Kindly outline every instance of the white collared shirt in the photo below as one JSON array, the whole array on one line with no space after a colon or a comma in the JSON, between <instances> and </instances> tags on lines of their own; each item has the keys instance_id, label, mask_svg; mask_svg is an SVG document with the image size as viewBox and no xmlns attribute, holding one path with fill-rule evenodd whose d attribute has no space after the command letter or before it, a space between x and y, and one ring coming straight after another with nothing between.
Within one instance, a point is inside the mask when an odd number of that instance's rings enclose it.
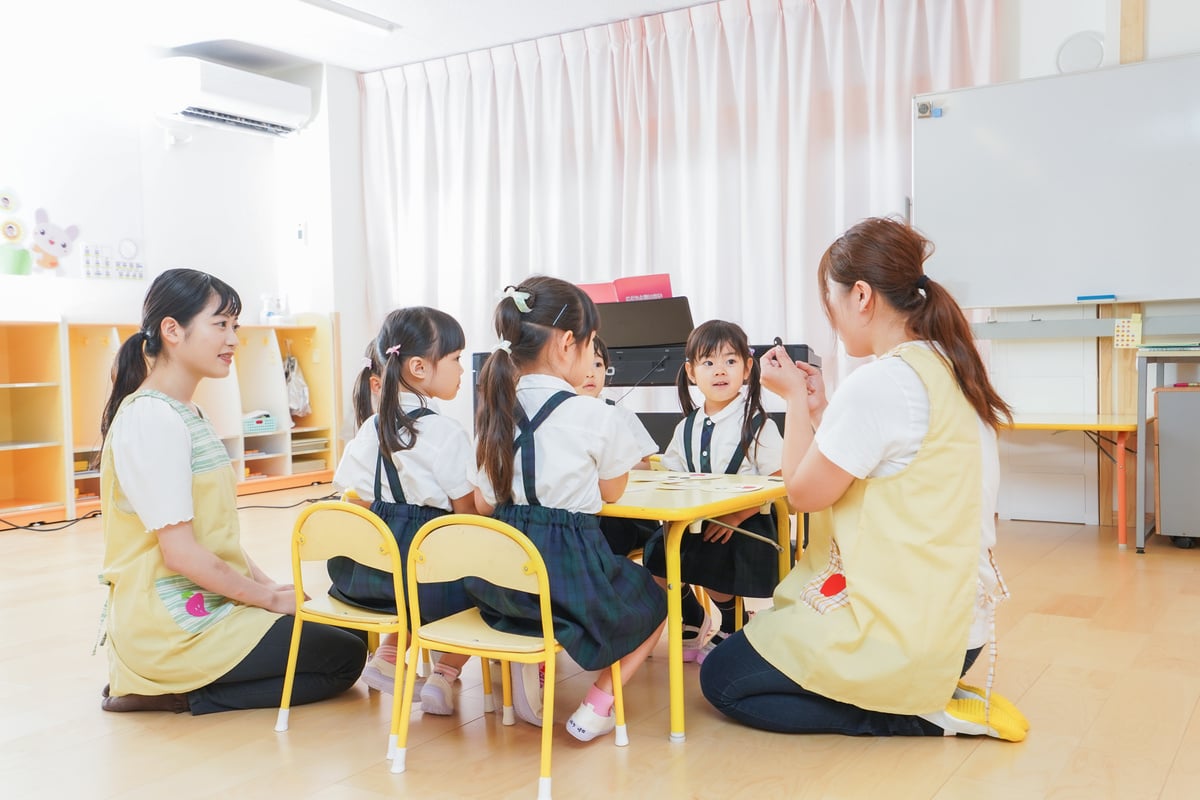
<instances>
[{"instance_id":1,"label":"white collared shirt","mask_svg":"<svg viewBox=\"0 0 1200 800\"><path fill-rule=\"evenodd\" d=\"M746 405L744 388L738 398L723 409L710 417L700 408L693 425L692 436L692 464L698 471L702 454L701 439L706 420L711 419L714 425L710 441L710 464L714 472L723 472L740 446L743 421ZM749 447L749 451L739 467L738 474L770 475L781 470L782 460L782 437L775 421L768 417ZM672 440L662 458L663 467L674 471L687 471L684 440L686 417L676 427Z\"/></svg>"},{"instance_id":2,"label":"white collared shirt","mask_svg":"<svg viewBox=\"0 0 1200 800\"><path fill-rule=\"evenodd\" d=\"M417 440L414 447L391 454L408 504L452 510L452 500L471 494L474 488L468 477L474 461L474 453L469 436L459 423L450 417L435 413L416 419ZM361 427L353 440L348 443L333 478L334 486L340 490L353 489L363 500L374 501L374 476L379 449L378 428L378 415L372 415ZM420 400L416 395L401 393L401 405L407 413L420 407ZM381 469L381 500L395 502L385 474Z\"/></svg>"},{"instance_id":3,"label":"white collared shirt","mask_svg":"<svg viewBox=\"0 0 1200 800\"><path fill-rule=\"evenodd\" d=\"M577 396L566 401L547 417L534 433L536 476L535 487L540 505L583 513L597 513L603 505L599 489L599 481L619 477L637 464L645 454L644 449L618 410L599 399L588 396ZM560 390L576 393L571 385L559 378L542 374L531 374L520 377L517 386L517 400L531 420L547 400ZM522 461L519 450L514 460L513 499L514 504L527 504L523 482ZM495 504L495 493L484 470L475 470L474 479L488 503Z\"/></svg>"}]
</instances>

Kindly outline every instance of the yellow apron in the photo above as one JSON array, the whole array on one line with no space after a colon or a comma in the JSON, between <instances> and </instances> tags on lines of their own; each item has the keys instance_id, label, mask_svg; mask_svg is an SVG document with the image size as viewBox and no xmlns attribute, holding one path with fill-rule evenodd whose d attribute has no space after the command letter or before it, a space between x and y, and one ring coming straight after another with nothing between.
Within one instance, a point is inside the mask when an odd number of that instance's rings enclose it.
<instances>
[{"instance_id":1,"label":"yellow apron","mask_svg":"<svg viewBox=\"0 0 1200 800\"><path fill-rule=\"evenodd\" d=\"M952 373L936 354L919 344L899 347L892 355L903 358L921 377L930 398L930 428L913 462L900 472L886 477L855 480L833 507L829 524L813 524L805 555L774 593L774 607L756 615L745 629L749 642L767 661L807 690L866 709L897 714L927 713L945 707L959 679L976 604L981 537L981 457L977 414L959 389Z\"/></svg>"},{"instance_id":2,"label":"yellow apron","mask_svg":"<svg viewBox=\"0 0 1200 800\"><path fill-rule=\"evenodd\" d=\"M155 531L148 531L129 504L116 477L110 440L105 443L101 461L101 496L105 541L104 569L100 579L110 585L107 630L111 694L152 695L187 692L210 684L244 659L280 615L243 604L205 590L165 567ZM117 415L135 398L149 396L168 403L186 422L192 442L193 533L197 542L248 578L251 573L241 546L236 504L236 482L230 461L211 424L183 404L156 391L139 391L127 397Z\"/></svg>"}]
</instances>

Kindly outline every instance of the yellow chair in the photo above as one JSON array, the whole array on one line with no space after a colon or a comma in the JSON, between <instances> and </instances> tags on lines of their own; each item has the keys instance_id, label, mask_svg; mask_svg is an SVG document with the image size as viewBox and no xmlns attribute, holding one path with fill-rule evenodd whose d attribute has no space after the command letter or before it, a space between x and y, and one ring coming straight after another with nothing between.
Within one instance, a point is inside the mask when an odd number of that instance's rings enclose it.
<instances>
[{"instance_id":1,"label":"yellow chair","mask_svg":"<svg viewBox=\"0 0 1200 800\"><path fill-rule=\"evenodd\" d=\"M451 514L429 521L418 532L409 551L407 570L411 624L410 661L420 647L479 656L484 668L484 688L489 689L488 659L502 661L503 725L514 724L511 678L506 662L529 664L545 663L545 671L539 800L548 800L551 795L551 757L555 680L555 654L563 648L554 638L548 577L544 560L531 541L519 530L498 520L475 515ZM478 577L498 586L539 596L542 636L517 635L494 630L483 620L478 609L471 609L421 626L417 584L457 580L467 577ZM406 770L406 745L416 676L410 672L405 679L399 736L391 770L396 774ZM628 745L619 662L612 665L616 746Z\"/></svg>"},{"instance_id":2,"label":"yellow chair","mask_svg":"<svg viewBox=\"0 0 1200 800\"><path fill-rule=\"evenodd\" d=\"M369 509L370 504L363 501L357 491L352 488L348 488L341 493L341 500L350 503ZM432 672L432 661L431 654L427 651L423 651L421 660L418 665L418 676L427 678ZM369 631L367 645L369 653L375 653L379 646L379 632ZM493 710L488 707L488 711Z\"/></svg>"},{"instance_id":3,"label":"yellow chair","mask_svg":"<svg viewBox=\"0 0 1200 800\"><path fill-rule=\"evenodd\" d=\"M295 523L292 540L293 572L297 606L282 697L275 730L280 732L288 730L291 700L302 627L307 622L332 625L366 631L373 634L390 633L404 634L407 627L402 586L402 570L399 548L391 531L375 514L354 504L340 501L322 501L311 505L302 512ZM361 564L392 573L398 613L378 613L347 604L327 595L311 600L304 600L302 562L324 561L336 556L346 556ZM389 755L396 741L401 704L399 668L394 688L389 743Z\"/></svg>"}]
</instances>

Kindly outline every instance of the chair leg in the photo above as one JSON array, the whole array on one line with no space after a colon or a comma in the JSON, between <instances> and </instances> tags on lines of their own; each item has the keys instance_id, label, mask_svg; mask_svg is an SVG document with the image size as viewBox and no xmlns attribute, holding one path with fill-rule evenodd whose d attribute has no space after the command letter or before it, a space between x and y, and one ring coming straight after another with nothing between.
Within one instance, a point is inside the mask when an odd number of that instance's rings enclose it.
<instances>
[{"instance_id":1,"label":"chair leg","mask_svg":"<svg viewBox=\"0 0 1200 800\"><path fill-rule=\"evenodd\" d=\"M735 607L734 611L735 615L735 631L741 630L744 613L744 602L742 596L735 596Z\"/></svg>"},{"instance_id":2,"label":"chair leg","mask_svg":"<svg viewBox=\"0 0 1200 800\"><path fill-rule=\"evenodd\" d=\"M554 692L556 680L555 675L556 660L553 652L547 652L545 663L545 682L543 692L543 711L541 745L541 768L539 782L539 800L549 800L551 793L551 759L552 737L554 725Z\"/></svg>"},{"instance_id":3,"label":"chair leg","mask_svg":"<svg viewBox=\"0 0 1200 800\"><path fill-rule=\"evenodd\" d=\"M419 676L423 678L428 678L432 673L432 657L429 650L425 649L420 652L422 657L417 667Z\"/></svg>"},{"instance_id":4,"label":"chair leg","mask_svg":"<svg viewBox=\"0 0 1200 800\"><path fill-rule=\"evenodd\" d=\"M480 657L482 681L484 697L484 709L485 713L494 713L496 707L494 695L492 688L490 660L486 657Z\"/></svg>"},{"instance_id":5,"label":"chair leg","mask_svg":"<svg viewBox=\"0 0 1200 800\"><path fill-rule=\"evenodd\" d=\"M393 707L391 734L389 738L388 758L392 760L391 773L403 773L406 769L407 739L411 717L415 687L416 668L405 669L404 687L401 698L394 698ZM414 635L410 646L409 661L415 665L418 658L420 643L418 638Z\"/></svg>"},{"instance_id":6,"label":"chair leg","mask_svg":"<svg viewBox=\"0 0 1200 800\"><path fill-rule=\"evenodd\" d=\"M369 653L373 654L378 650L380 642L380 637L378 631L367 631L367 648Z\"/></svg>"},{"instance_id":7,"label":"chair leg","mask_svg":"<svg viewBox=\"0 0 1200 800\"><path fill-rule=\"evenodd\" d=\"M500 665L502 688L502 724L506 726L511 726L515 724L515 716L513 706L512 684L510 664L505 661L501 661Z\"/></svg>"},{"instance_id":8,"label":"chair leg","mask_svg":"<svg viewBox=\"0 0 1200 800\"><path fill-rule=\"evenodd\" d=\"M619 747L626 747L629 742L625 720L623 697L623 690L620 661L612 663L611 671L613 690L615 721L615 744Z\"/></svg>"},{"instance_id":9,"label":"chair leg","mask_svg":"<svg viewBox=\"0 0 1200 800\"><path fill-rule=\"evenodd\" d=\"M290 706L294 683L295 673L297 665L301 631L303 621L300 616L296 616L291 640L283 690L275 727L275 731L280 732L287 731L289 726Z\"/></svg>"}]
</instances>

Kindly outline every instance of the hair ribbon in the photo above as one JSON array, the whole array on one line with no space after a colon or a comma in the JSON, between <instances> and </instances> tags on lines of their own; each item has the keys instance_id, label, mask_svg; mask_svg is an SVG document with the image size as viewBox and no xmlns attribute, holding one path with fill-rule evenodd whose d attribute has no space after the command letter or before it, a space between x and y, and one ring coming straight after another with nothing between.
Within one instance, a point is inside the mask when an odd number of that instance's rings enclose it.
<instances>
[{"instance_id":1,"label":"hair ribbon","mask_svg":"<svg viewBox=\"0 0 1200 800\"><path fill-rule=\"evenodd\" d=\"M532 297L530 293L518 290L515 286L509 285L502 291L501 298L511 298L521 313L528 313L532 310L527 301Z\"/></svg>"},{"instance_id":2,"label":"hair ribbon","mask_svg":"<svg viewBox=\"0 0 1200 800\"><path fill-rule=\"evenodd\" d=\"M385 356L391 356L397 354L401 351L402 344L397 344L391 347L390 347L385 350Z\"/></svg>"}]
</instances>

